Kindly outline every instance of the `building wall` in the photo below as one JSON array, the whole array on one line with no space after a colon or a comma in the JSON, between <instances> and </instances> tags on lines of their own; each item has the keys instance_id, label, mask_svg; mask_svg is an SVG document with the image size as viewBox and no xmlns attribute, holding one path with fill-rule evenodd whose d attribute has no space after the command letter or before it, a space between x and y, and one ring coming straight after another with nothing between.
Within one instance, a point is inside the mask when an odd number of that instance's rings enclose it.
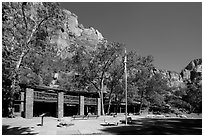
<instances>
[{"instance_id":1,"label":"building wall","mask_svg":"<svg viewBox=\"0 0 204 137\"><path fill-rule=\"evenodd\" d=\"M97 98L95 98L80 96L64 95L64 92L52 92L42 91L35 90L31 88L26 88L25 92L21 92L21 101L20 101L15 104L16 106L16 111L18 107L21 107L17 110L22 112L15 112L19 114L22 113L25 118L31 118L34 116L38 116L41 114L46 112L48 116L50 116L63 117L64 115L69 116L70 116L70 114L82 114L82 115L88 110L85 110L85 105L88 106L95 106L96 110L98 107L97 106ZM95 112L101 112L99 111L95 110ZM74 113L73 112L74 109Z\"/></svg>"}]
</instances>

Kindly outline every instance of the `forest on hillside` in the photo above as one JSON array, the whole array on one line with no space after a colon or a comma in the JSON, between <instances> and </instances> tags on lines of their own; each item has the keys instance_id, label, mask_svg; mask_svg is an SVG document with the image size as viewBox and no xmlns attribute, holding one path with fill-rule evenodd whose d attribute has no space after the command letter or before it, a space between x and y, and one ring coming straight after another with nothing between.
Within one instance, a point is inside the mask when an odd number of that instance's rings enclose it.
<instances>
[{"instance_id":1,"label":"forest on hillside","mask_svg":"<svg viewBox=\"0 0 204 137\"><path fill-rule=\"evenodd\" d=\"M101 98L105 98L110 106L105 111L103 108L103 114L109 113L111 102L114 101L119 104L124 100L125 94L124 61L125 56L127 56L127 70L128 92L128 104L139 102L140 106L140 110L145 109L167 113L174 112L178 110L190 113L193 112L198 113L202 113L202 86L199 82L202 80L201 76L197 77L193 82L184 84L185 86L172 87L168 86L168 80L159 73L154 74L152 71L155 67L153 64L154 59L152 55L146 56L142 56L135 51L130 51L125 54L125 45L117 42L110 42L104 39L96 43L91 42L88 38L77 37L67 29L65 29L65 23L69 17L65 11L61 9L59 3L38 3L16 2L3 2L2 5L2 99L4 108L8 108L13 106L13 102L16 94L19 94L20 88L20 84L52 86L53 75L57 73L58 77L56 83L61 89L70 90L84 90L90 92L98 92ZM70 45L62 50L55 37L59 37L59 31L67 33L69 38L66 42ZM107 93L105 97L101 96L105 89Z\"/></svg>"}]
</instances>

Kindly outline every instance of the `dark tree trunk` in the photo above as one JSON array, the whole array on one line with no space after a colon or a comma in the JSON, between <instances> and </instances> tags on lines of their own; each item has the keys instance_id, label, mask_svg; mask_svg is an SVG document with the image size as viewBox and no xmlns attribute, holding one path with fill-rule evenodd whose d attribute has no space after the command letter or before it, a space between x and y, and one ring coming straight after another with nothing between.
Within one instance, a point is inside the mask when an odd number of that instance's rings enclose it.
<instances>
[{"instance_id":1,"label":"dark tree trunk","mask_svg":"<svg viewBox=\"0 0 204 137\"><path fill-rule=\"evenodd\" d=\"M103 98L104 100L103 94L104 96L103 91L104 91L103 82L104 78L102 78L101 85L101 105L102 115L106 114L105 113L104 108L104 101Z\"/></svg>"},{"instance_id":2,"label":"dark tree trunk","mask_svg":"<svg viewBox=\"0 0 204 137\"><path fill-rule=\"evenodd\" d=\"M141 111L143 103L144 94L144 90L142 90L141 98L140 103L139 114L141 114Z\"/></svg>"},{"instance_id":3,"label":"dark tree trunk","mask_svg":"<svg viewBox=\"0 0 204 137\"><path fill-rule=\"evenodd\" d=\"M107 112L107 114L110 114L111 100L111 98L109 98L109 102Z\"/></svg>"},{"instance_id":4,"label":"dark tree trunk","mask_svg":"<svg viewBox=\"0 0 204 137\"><path fill-rule=\"evenodd\" d=\"M112 101L111 96L113 92L113 88L111 88L111 91L109 95L109 101L107 113L110 114L111 101L111 99Z\"/></svg>"}]
</instances>

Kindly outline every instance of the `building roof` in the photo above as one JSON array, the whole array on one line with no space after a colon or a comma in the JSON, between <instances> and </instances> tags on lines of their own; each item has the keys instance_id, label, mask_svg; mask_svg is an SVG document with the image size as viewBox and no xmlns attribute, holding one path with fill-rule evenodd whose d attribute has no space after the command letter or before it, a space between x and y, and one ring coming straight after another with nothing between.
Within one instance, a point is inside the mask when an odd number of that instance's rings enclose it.
<instances>
[{"instance_id":1,"label":"building roof","mask_svg":"<svg viewBox=\"0 0 204 137\"><path fill-rule=\"evenodd\" d=\"M67 90L55 87L44 86L34 85L29 85L21 84L20 86L23 88L31 88L37 91L42 91L53 92L57 93L55 92L64 92L66 94L76 96L80 96L80 95L88 97L99 98L99 93L97 92L90 92L83 90L85 91L80 90L76 90L72 91Z\"/></svg>"}]
</instances>

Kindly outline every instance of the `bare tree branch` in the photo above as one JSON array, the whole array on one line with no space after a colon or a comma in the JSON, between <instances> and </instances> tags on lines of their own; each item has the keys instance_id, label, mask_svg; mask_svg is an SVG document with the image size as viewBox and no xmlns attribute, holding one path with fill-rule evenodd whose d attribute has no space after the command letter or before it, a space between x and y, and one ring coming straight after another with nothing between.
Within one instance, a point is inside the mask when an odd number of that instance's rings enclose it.
<instances>
[{"instance_id":1,"label":"bare tree branch","mask_svg":"<svg viewBox=\"0 0 204 137\"><path fill-rule=\"evenodd\" d=\"M27 30L27 21L26 20L24 8L25 2L23 2L22 5L22 10L24 21L26 28L26 32Z\"/></svg>"},{"instance_id":2,"label":"bare tree branch","mask_svg":"<svg viewBox=\"0 0 204 137\"><path fill-rule=\"evenodd\" d=\"M23 59L28 52L29 52L30 48L29 46L28 46L31 41L31 39L32 39L34 34L36 31L44 21L48 19L48 17L46 17L42 20L37 24L36 24L32 30L32 31L28 39L25 44L25 45L27 49L24 49L21 54L16 66L16 70L18 70L20 66Z\"/></svg>"},{"instance_id":3,"label":"bare tree branch","mask_svg":"<svg viewBox=\"0 0 204 137\"><path fill-rule=\"evenodd\" d=\"M104 73L105 75L105 70L109 63L112 63L117 57L116 55L115 58L112 58L115 53L114 52L111 54L111 58L109 58L109 59L105 64L103 68L102 74L100 80L101 78L100 83L101 83L103 79Z\"/></svg>"}]
</instances>

